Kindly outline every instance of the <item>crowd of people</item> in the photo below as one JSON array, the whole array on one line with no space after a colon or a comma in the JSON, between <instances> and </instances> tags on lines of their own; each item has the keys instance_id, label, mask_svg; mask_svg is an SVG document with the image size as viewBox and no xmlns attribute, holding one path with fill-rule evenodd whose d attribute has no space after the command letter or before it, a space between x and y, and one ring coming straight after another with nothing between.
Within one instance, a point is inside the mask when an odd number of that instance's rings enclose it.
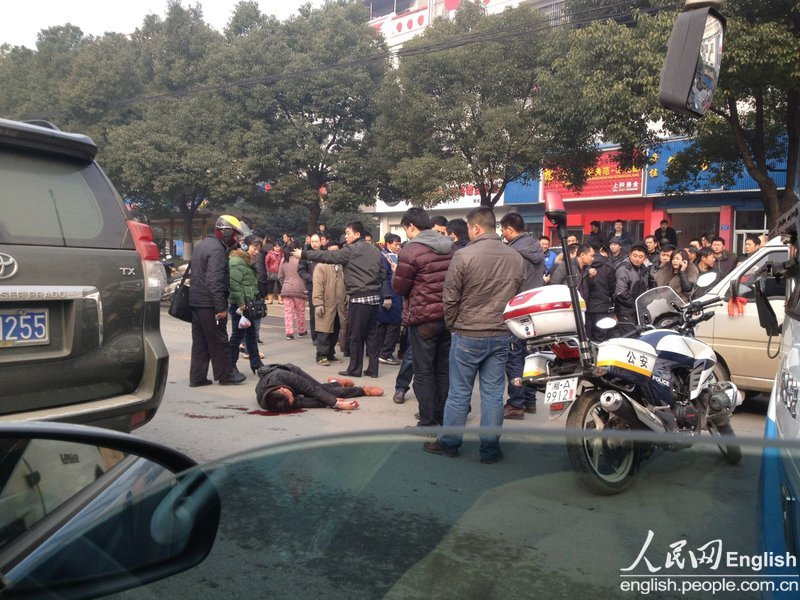
<instances>
[{"instance_id":1,"label":"crowd of people","mask_svg":"<svg viewBox=\"0 0 800 600\"><path fill-rule=\"evenodd\" d=\"M414 431L435 437L438 426L457 427L465 425L476 378L480 380L481 427L499 427L505 418L519 420L536 411L536 391L509 383L522 374L526 352L525 343L510 334L502 319L506 303L521 291L566 282L565 260L570 260L584 301L587 333L596 342L620 333L635 320L635 299L653 286L670 286L684 300L700 293L697 277L708 270L725 276L739 261L720 236L706 235L678 248L678 235L665 219L652 235L635 241L619 219L606 235L595 220L582 240L571 234L558 252L547 235L536 237L527 232L523 217L514 211L503 216L498 227L492 209L481 207L471 210L464 219L445 219L415 207L405 212L400 223L407 241L390 232L377 245L360 221L349 222L341 239L332 237L324 224L301 243L287 233L276 243L232 216L219 217L214 235L196 246L190 269L193 343L189 385L193 387L213 383L207 378L209 362L219 384L240 384L247 378L236 368L241 352L249 361L251 370L260 376L256 397L262 406L278 412L302 405L357 409L353 396L383 394L379 387L360 387L343 392L349 379L330 378L328 384L320 384L294 366L265 365L258 344L258 322L249 324L247 308L252 300L283 304L286 340L311 336L317 364L324 367L342 361L336 354L337 344L348 363L338 376L378 378L379 365L399 366L392 400L401 404L412 387L419 407ZM462 439L456 435L441 435L423 445L427 452L456 457ZM497 434L481 436L480 461L491 464L502 458ZM748 236L744 246L748 254L759 250L761 238ZM611 315L619 324L615 330L597 327L598 321ZM307 398L310 389L316 394L307 402L296 403L295 397Z\"/></svg>"}]
</instances>

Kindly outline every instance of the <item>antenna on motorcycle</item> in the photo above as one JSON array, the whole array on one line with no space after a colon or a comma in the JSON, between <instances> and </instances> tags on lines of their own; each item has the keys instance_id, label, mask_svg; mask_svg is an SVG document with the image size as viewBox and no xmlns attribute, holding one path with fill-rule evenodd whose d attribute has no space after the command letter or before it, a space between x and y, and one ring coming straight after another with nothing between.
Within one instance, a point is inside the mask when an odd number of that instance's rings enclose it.
<instances>
[{"instance_id":1,"label":"antenna on motorcycle","mask_svg":"<svg viewBox=\"0 0 800 600\"><path fill-rule=\"evenodd\" d=\"M545 191L545 215L552 224L557 227L559 237L562 242L562 249L565 267L567 274L566 282L569 288L571 305L575 321L580 353L581 368L585 370L592 368L592 359L591 346L585 328L578 290L579 273L575 273L565 242L567 238L567 213L560 193L553 191Z\"/></svg>"}]
</instances>

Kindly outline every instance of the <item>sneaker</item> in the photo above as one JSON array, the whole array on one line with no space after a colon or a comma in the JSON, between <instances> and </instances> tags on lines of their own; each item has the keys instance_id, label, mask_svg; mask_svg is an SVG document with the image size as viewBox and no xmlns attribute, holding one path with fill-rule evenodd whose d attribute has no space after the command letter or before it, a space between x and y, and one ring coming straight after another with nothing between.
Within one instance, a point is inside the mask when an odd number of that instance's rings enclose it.
<instances>
[{"instance_id":1,"label":"sneaker","mask_svg":"<svg viewBox=\"0 0 800 600\"><path fill-rule=\"evenodd\" d=\"M504 408L504 420L523 420L525 416L525 408L517 408L507 403Z\"/></svg>"},{"instance_id":2,"label":"sneaker","mask_svg":"<svg viewBox=\"0 0 800 600\"><path fill-rule=\"evenodd\" d=\"M400 365L401 361L398 360L392 356L390 356L385 358L383 357L379 357L379 362L384 364L391 365Z\"/></svg>"},{"instance_id":3,"label":"sneaker","mask_svg":"<svg viewBox=\"0 0 800 600\"><path fill-rule=\"evenodd\" d=\"M322 357L316 361L318 365L323 366L329 366L330 364L329 360L325 357Z\"/></svg>"},{"instance_id":4,"label":"sneaker","mask_svg":"<svg viewBox=\"0 0 800 600\"><path fill-rule=\"evenodd\" d=\"M393 396L393 399L394 403L399 404L403 404L405 401L405 392L401 390L396 390Z\"/></svg>"},{"instance_id":5,"label":"sneaker","mask_svg":"<svg viewBox=\"0 0 800 600\"><path fill-rule=\"evenodd\" d=\"M294 340L294 335L292 334L287 334L285 338L287 340Z\"/></svg>"},{"instance_id":6,"label":"sneaker","mask_svg":"<svg viewBox=\"0 0 800 600\"><path fill-rule=\"evenodd\" d=\"M306 337L308 334L307 330L306 332L304 332L298 333L298 337Z\"/></svg>"},{"instance_id":7,"label":"sneaker","mask_svg":"<svg viewBox=\"0 0 800 600\"><path fill-rule=\"evenodd\" d=\"M243 373L239 372L234 372L228 376L219 380L219 385L238 385L243 383L246 381L246 377Z\"/></svg>"},{"instance_id":8,"label":"sneaker","mask_svg":"<svg viewBox=\"0 0 800 600\"><path fill-rule=\"evenodd\" d=\"M423 450L429 453L442 455L448 457L458 457L458 448L448 448L442 445L438 439L432 442L425 442L423 445Z\"/></svg>"},{"instance_id":9,"label":"sneaker","mask_svg":"<svg viewBox=\"0 0 800 600\"><path fill-rule=\"evenodd\" d=\"M498 450L495 454L487 457L481 457L480 462L483 464L493 464L498 462L503 459L503 455L502 451Z\"/></svg>"}]
</instances>

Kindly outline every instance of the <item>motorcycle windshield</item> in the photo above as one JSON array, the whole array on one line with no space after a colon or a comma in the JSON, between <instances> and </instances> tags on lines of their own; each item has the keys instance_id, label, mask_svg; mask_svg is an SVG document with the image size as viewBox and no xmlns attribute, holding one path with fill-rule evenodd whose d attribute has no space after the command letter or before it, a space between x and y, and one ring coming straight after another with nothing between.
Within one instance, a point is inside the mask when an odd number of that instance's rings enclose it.
<instances>
[{"instance_id":1,"label":"motorcycle windshield","mask_svg":"<svg viewBox=\"0 0 800 600\"><path fill-rule=\"evenodd\" d=\"M676 307L681 307L684 303L674 290L669 286L655 288L647 291L639 296L636 300L637 318L640 326L651 325L656 325L666 317L680 314Z\"/></svg>"}]
</instances>

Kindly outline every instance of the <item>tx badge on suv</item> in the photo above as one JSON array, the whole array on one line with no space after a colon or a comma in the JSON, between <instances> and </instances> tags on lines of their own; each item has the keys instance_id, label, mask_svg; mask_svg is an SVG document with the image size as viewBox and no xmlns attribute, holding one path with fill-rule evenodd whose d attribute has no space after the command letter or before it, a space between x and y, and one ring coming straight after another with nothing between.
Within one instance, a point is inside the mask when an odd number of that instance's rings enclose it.
<instances>
[{"instance_id":1,"label":"tx badge on suv","mask_svg":"<svg viewBox=\"0 0 800 600\"><path fill-rule=\"evenodd\" d=\"M0 119L0 421L53 420L96 425L129 432L152 418L161 402L166 381L169 356L159 330L160 294L166 279L149 226L131 220L119 194L94 160L97 148L90 138L81 135L65 133L44 122L24 123Z\"/></svg>"}]
</instances>

